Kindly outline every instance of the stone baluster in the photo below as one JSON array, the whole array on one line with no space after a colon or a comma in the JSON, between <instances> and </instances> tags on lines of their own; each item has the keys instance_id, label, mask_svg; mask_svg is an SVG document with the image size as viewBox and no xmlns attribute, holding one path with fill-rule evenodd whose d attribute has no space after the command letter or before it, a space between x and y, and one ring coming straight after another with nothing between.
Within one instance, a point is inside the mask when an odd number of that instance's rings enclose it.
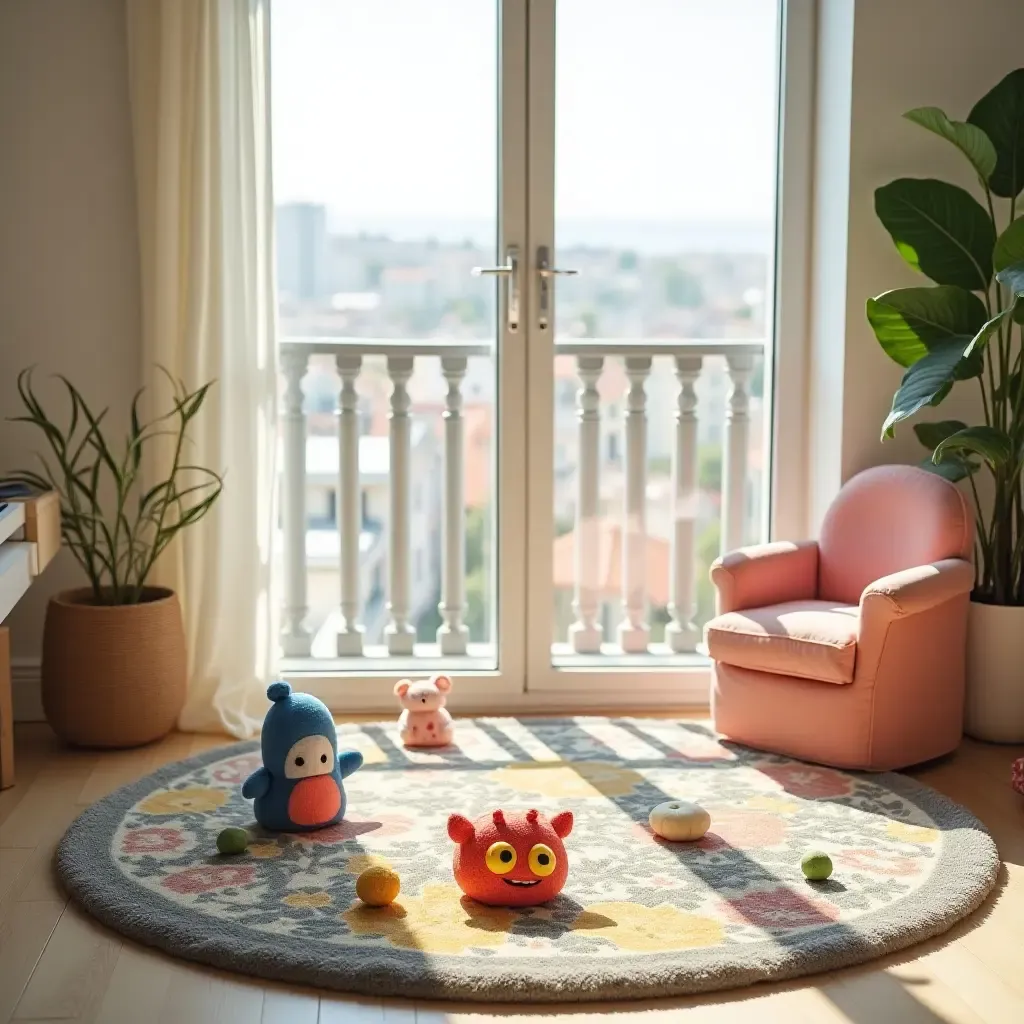
<instances>
[{"instance_id":1,"label":"stone baluster","mask_svg":"<svg viewBox=\"0 0 1024 1024\"><path fill-rule=\"evenodd\" d=\"M406 388L414 367L414 356L388 356L387 371L393 387L390 403L389 431L390 443L389 591L388 609L391 618L384 630L389 655L410 656L414 653L415 629L409 621L410 609L409 579L410 575L410 509L411 439L410 397Z\"/></svg>"},{"instance_id":2,"label":"stone baluster","mask_svg":"<svg viewBox=\"0 0 1024 1024\"><path fill-rule=\"evenodd\" d=\"M700 355L675 357L675 374L679 385L675 418L675 441L672 456L672 495L673 527L671 539L671 589L668 609L671 619L666 628L666 642L674 653L694 651L701 634L695 623L696 524L699 498L698 481L698 426L695 384L701 373L703 359Z\"/></svg>"},{"instance_id":3,"label":"stone baluster","mask_svg":"<svg viewBox=\"0 0 1024 1024\"><path fill-rule=\"evenodd\" d=\"M285 349L281 354L280 363L286 384L284 394L282 416L283 450L282 507L284 602L281 629L282 654L289 657L308 657L311 650L311 634L304 624L307 613L306 512L306 420L301 383L306 371L307 357L305 353Z\"/></svg>"},{"instance_id":4,"label":"stone baluster","mask_svg":"<svg viewBox=\"0 0 1024 1024\"><path fill-rule=\"evenodd\" d=\"M444 472L442 560L442 591L439 609L443 622L436 633L441 655L464 655L467 649L468 630L463 621L465 610L465 528L463 447L464 443L463 398L461 389L467 368L467 357L441 357L442 372L448 386L445 410L443 414L445 453Z\"/></svg>"},{"instance_id":5,"label":"stone baluster","mask_svg":"<svg viewBox=\"0 0 1024 1024\"><path fill-rule=\"evenodd\" d=\"M647 427L645 382L650 372L652 359L648 356L625 356L625 367L629 386L626 398L624 464L625 491L622 545L622 583L623 619L618 628L618 641L624 653L641 653L648 649L649 627L646 621L647 601L646 561L648 540L646 531Z\"/></svg>"},{"instance_id":6,"label":"stone baluster","mask_svg":"<svg viewBox=\"0 0 1024 1024\"><path fill-rule=\"evenodd\" d=\"M599 483L600 448L600 398L597 386L603 367L603 358L599 356L578 356L577 370L581 385L577 393L577 411L579 455L575 520L573 613L576 619L569 628L568 642L576 653L600 653L602 640L602 627L599 621L601 595L599 578L601 531Z\"/></svg>"},{"instance_id":7,"label":"stone baluster","mask_svg":"<svg viewBox=\"0 0 1024 1024\"><path fill-rule=\"evenodd\" d=\"M339 473L336 505L337 509L340 549L340 611L341 619L335 647L339 656L359 656L363 649L363 628L358 622L360 607L360 561L359 540L361 528L361 491L359 467L359 437L358 396L355 385L361 369L361 355L344 353L336 355L336 364L341 383L336 412L339 454Z\"/></svg>"},{"instance_id":8,"label":"stone baluster","mask_svg":"<svg viewBox=\"0 0 1024 1024\"><path fill-rule=\"evenodd\" d=\"M748 388L753 370L754 356L745 354L727 355L727 367L731 383L726 412L723 459L721 551L727 552L743 546L746 515L746 488L749 439L749 399Z\"/></svg>"}]
</instances>

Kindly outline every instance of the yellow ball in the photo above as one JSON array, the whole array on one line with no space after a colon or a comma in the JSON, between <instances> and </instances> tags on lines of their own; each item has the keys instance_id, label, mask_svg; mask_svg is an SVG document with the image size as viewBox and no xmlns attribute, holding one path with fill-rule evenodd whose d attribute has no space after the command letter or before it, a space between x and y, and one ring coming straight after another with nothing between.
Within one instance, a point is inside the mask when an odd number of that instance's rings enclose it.
<instances>
[{"instance_id":1,"label":"yellow ball","mask_svg":"<svg viewBox=\"0 0 1024 1024\"><path fill-rule=\"evenodd\" d=\"M356 891L358 898L369 906L380 907L391 904L398 896L400 889L400 879L398 874L390 868L378 865L369 867L358 876L356 884Z\"/></svg>"}]
</instances>

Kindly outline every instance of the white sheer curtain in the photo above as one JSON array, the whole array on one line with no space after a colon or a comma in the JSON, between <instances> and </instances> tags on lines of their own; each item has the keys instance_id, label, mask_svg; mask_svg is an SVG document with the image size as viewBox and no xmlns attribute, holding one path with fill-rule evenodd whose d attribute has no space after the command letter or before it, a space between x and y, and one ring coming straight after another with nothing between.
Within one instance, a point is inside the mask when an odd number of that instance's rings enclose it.
<instances>
[{"instance_id":1,"label":"white sheer curtain","mask_svg":"<svg viewBox=\"0 0 1024 1024\"><path fill-rule=\"evenodd\" d=\"M143 357L149 401L166 410L169 388L155 366L162 365L192 388L213 379L217 381L193 426L190 462L227 473L222 496L203 522L179 534L153 581L176 589L182 601L190 652L188 697L178 725L189 732L226 729L237 736L251 735L259 726L276 651L270 584L277 384L273 274L273 221L269 120L269 0L127 0L127 16L131 104L135 148L143 306ZM171 453L155 450L144 468L147 479L163 480Z\"/></svg>"}]
</instances>

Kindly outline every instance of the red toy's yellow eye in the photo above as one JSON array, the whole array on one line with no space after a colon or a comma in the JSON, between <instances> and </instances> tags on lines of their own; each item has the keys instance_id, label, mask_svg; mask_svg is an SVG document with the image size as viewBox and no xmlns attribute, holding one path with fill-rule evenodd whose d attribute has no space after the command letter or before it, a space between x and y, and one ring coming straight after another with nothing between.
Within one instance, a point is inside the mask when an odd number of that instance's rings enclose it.
<instances>
[{"instance_id":1,"label":"red toy's yellow eye","mask_svg":"<svg viewBox=\"0 0 1024 1024\"><path fill-rule=\"evenodd\" d=\"M529 856L529 867L534 874L545 877L551 874L555 869L557 861L554 853L546 844L535 844L531 850Z\"/></svg>"},{"instance_id":2,"label":"red toy's yellow eye","mask_svg":"<svg viewBox=\"0 0 1024 1024\"><path fill-rule=\"evenodd\" d=\"M506 874L514 868L517 860L516 850L509 844L505 842L496 842L489 847L485 856L485 864L491 872L499 875Z\"/></svg>"}]
</instances>

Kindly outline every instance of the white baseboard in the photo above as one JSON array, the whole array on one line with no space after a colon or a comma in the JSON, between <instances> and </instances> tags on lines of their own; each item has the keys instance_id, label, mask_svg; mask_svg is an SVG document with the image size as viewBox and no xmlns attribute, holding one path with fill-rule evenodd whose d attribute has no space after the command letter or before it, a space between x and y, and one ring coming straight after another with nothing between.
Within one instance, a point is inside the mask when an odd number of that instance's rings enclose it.
<instances>
[{"instance_id":1,"label":"white baseboard","mask_svg":"<svg viewBox=\"0 0 1024 1024\"><path fill-rule=\"evenodd\" d=\"M672 672L635 672L626 687L621 684L623 672L567 674L558 687L518 689L512 680L489 680L483 677L457 678L448 707L454 716L474 714L590 714L625 710L671 712L707 710L709 706L711 675L709 666L699 666ZM336 714L383 714L386 718L399 713L390 679L352 678L340 674L286 673L281 674L293 687L318 697Z\"/></svg>"},{"instance_id":2,"label":"white baseboard","mask_svg":"<svg viewBox=\"0 0 1024 1024\"><path fill-rule=\"evenodd\" d=\"M38 722L45 721L41 695L40 658L12 658L11 663L13 714L15 722Z\"/></svg>"},{"instance_id":3,"label":"white baseboard","mask_svg":"<svg viewBox=\"0 0 1024 1024\"><path fill-rule=\"evenodd\" d=\"M684 708L708 708L710 673L705 667L672 675L662 674L638 677L635 685L628 688L604 683L598 675L579 688L498 694L491 687L462 685L449 706L455 714L589 712L627 708L639 710L662 710ZM373 685L368 679L355 683L340 676L283 673L295 686L320 698L336 713L397 713L391 686ZM41 694L40 658L12 658L11 666L14 718L16 722L45 722Z\"/></svg>"}]
</instances>

